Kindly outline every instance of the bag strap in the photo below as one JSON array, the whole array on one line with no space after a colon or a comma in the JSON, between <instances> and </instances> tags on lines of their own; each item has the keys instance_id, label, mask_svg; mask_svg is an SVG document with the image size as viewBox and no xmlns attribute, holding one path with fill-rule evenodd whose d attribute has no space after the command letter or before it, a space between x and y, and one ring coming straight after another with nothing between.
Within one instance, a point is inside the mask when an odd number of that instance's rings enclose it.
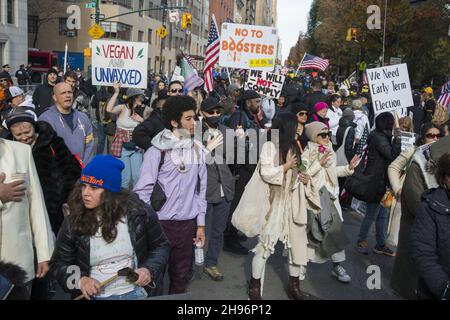
<instances>
[{"instance_id":1,"label":"bag strap","mask_svg":"<svg viewBox=\"0 0 450 320\"><path fill-rule=\"evenodd\" d=\"M345 142L348 134L351 128L350 125L346 130L344 134L343 140L342 144L345 145Z\"/></svg>"}]
</instances>

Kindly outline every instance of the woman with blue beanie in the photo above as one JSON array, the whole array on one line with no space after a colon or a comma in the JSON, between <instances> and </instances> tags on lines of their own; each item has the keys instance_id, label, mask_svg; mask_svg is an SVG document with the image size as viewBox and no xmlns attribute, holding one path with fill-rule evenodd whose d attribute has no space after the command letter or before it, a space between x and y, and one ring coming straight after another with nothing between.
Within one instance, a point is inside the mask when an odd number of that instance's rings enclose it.
<instances>
[{"instance_id":1,"label":"woman with blue beanie","mask_svg":"<svg viewBox=\"0 0 450 320\"><path fill-rule=\"evenodd\" d=\"M156 214L152 208L143 202L135 195L121 188L122 179L121 175L124 165L120 160L109 155L96 156L83 170L80 180L70 195L68 203L70 211L61 228L50 264L51 274L67 292L76 294L80 289L85 299L108 300L129 300L142 299L156 292L160 293L159 286L155 291L151 290L162 276L169 256L169 244L163 232ZM106 285L101 286L125 268L134 270L137 281L131 283L128 278L120 277ZM80 276L75 279L76 275L78 271ZM74 271L74 266L79 269Z\"/></svg>"}]
</instances>

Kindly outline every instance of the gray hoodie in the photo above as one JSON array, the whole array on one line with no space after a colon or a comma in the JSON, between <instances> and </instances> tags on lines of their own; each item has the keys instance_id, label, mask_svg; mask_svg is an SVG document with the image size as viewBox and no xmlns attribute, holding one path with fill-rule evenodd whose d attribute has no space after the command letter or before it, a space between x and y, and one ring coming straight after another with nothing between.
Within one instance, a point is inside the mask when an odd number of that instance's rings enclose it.
<instances>
[{"instance_id":1,"label":"gray hoodie","mask_svg":"<svg viewBox=\"0 0 450 320\"><path fill-rule=\"evenodd\" d=\"M38 118L40 121L44 121L50 124L57 134L57 135L63 139L71 152L77 157L82 160L85 165L88 164L94 155L94 140L92 124L87 116L83 113L77 110L72 110L74 113L73 123L74 127L71 129L59 111L56 106L52 106Z\"/></svg>"}]
</instances>

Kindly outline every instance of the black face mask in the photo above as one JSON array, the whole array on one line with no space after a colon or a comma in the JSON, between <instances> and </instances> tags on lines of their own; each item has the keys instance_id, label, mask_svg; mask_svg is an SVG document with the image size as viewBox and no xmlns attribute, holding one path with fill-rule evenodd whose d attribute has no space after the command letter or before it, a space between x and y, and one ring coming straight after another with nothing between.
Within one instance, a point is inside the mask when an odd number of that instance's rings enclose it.
<instances>
[{"instance_id":1,"label":"black face mask","mask_svg":"<svg viewBox=\"0 0 450 320\"><path fill-rule=\"evenodd\" d=\"M220 118L219 116L214 116L212 117L205 117L205 120L206 122L210 127L217 128L219 124Z\"/></svg>"}]
</instances>

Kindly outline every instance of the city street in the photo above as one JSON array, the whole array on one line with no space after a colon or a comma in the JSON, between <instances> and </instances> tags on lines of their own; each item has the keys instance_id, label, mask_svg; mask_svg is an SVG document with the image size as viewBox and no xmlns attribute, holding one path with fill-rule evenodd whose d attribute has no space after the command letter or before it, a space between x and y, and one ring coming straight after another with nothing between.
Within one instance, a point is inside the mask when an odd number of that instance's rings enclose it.
<instances>
[{"instance_id":1,"label":"city street","mask_svg":"<svg viewBox=\"0 0 450 320\"><path fill-rule=\"evenodd\" d=\"M324 264L312 264L308 266L306 278L300 285L303 290L321 299L354 300L377 300L400 299L392 291L389 284L394 258L376 255L371 252L368 256L361 255L354 249L362 217L353 211L344 213L344 226L351 243L346 249L347 259L343 264L352 278L350 285L341 283L331 276L331 261ZM194 300L247 300L246 282L251 273L251 262L253 254L246 256L239 256L223 251L219 263L219 267L225 278L223 282L214 282L206 274L202 274L200 279L195 279L190 283L189 290ZM268 261L265 277L263 299L274 300L284 300L288 299L285 289L288 277L287 266L287 257L283 257L283 249L280 242L275 253ZM367 267L371 265L378 265L381 270L381 290L367 290L366 281L370 275L366 273ZM374 245L374 228L368 240L370 245ZM253 247L257 242L253 239L246 243L246 247Z\"/></svg>"}]
</instances>

